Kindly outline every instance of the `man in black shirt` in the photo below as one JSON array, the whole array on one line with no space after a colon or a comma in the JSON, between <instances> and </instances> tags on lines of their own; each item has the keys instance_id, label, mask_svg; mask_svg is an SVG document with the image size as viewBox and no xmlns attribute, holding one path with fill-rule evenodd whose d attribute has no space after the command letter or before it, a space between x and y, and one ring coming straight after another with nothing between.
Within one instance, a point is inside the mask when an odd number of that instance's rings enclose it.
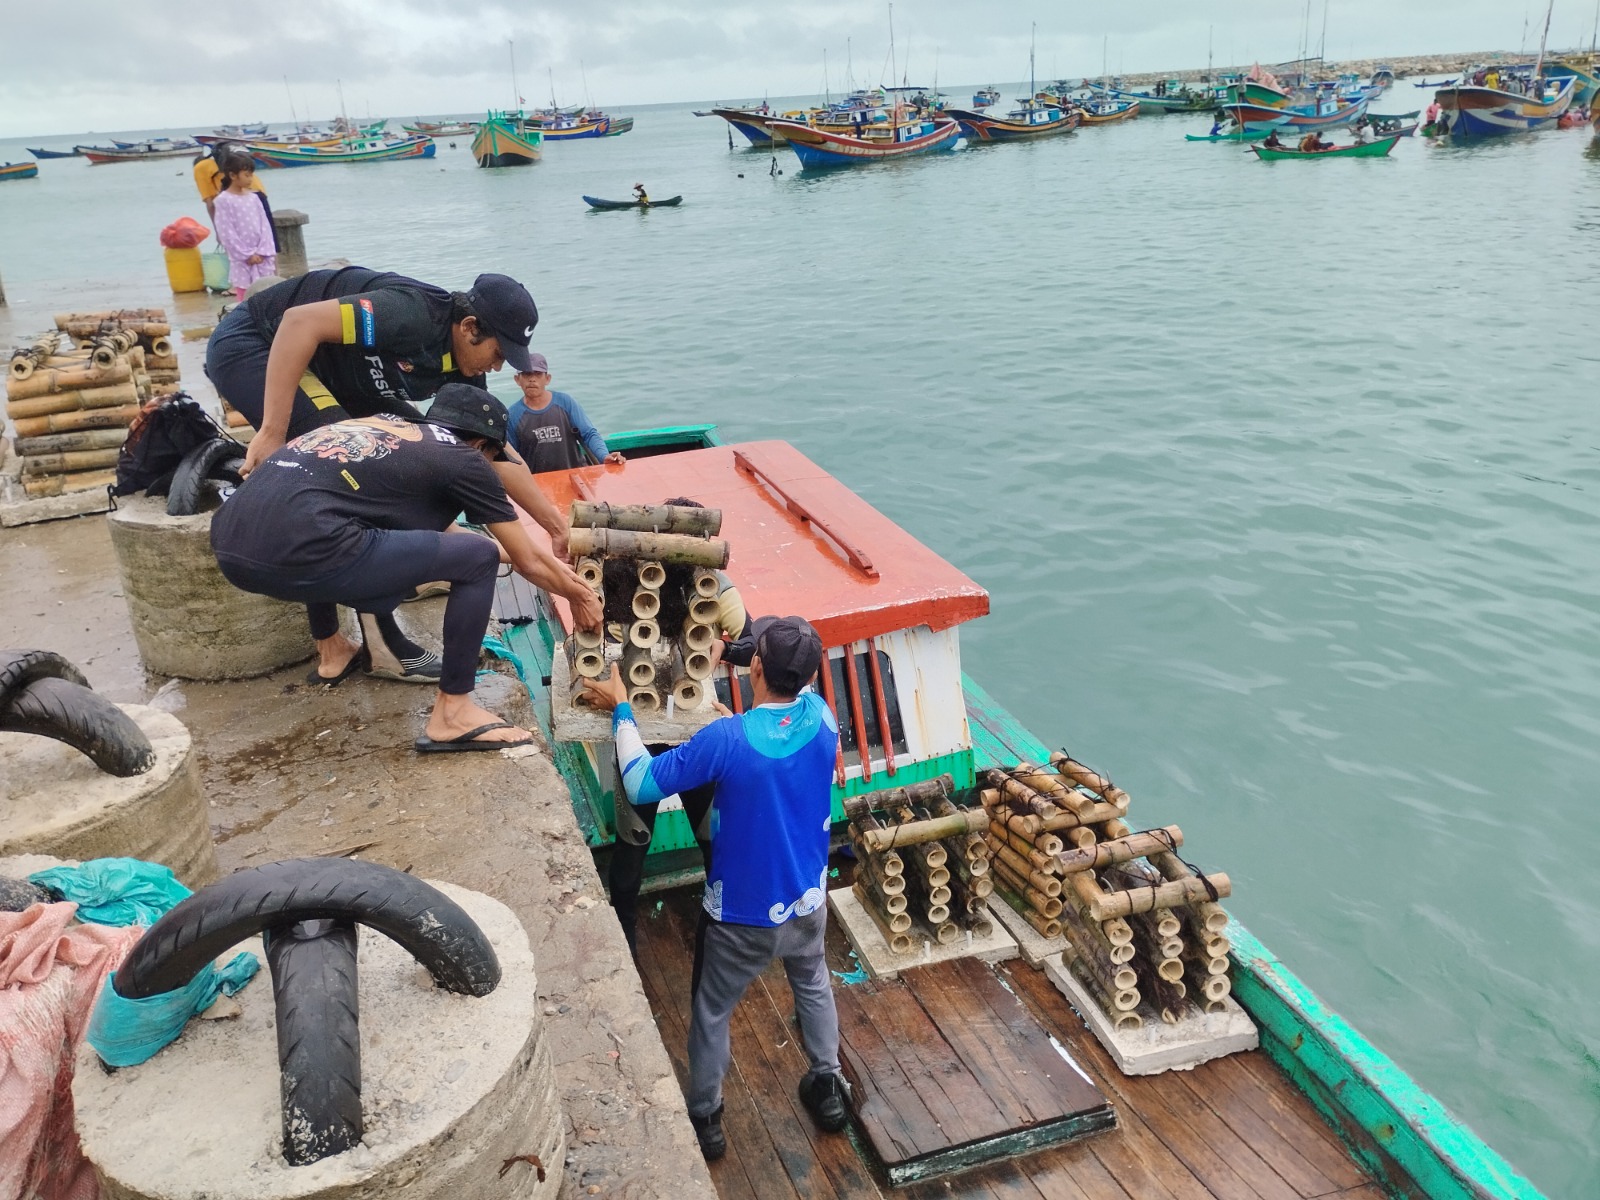
<instances>
[{"instance_id":1,"label":"man in black shirt","mask_svg":"<svg viewBox=\"0 0 1600 1200\"><path fill-rule=\"evenodd\" d=\"M445 579L452 584L444 619L444 650L439 691L418 751L478 750L525 744L531 737L471 701L476 665L492 606L497 568L503 554L528 580L568 598L579 627L598 628L601 612L595 594L574 572L529 541L491 464L502 456L507 425L505 406L480 388L446 383L427 418L414 421L387 413L313 429L275 452L242 485L212 519L211 540L223 575L244 590L306 604L321 657L346 671L362 657L362 648L339 632L337 604L375 613L388 613L421 582ZM458 512L489 529L492 540L452 526Z\"/></svg>"}]
</instances>

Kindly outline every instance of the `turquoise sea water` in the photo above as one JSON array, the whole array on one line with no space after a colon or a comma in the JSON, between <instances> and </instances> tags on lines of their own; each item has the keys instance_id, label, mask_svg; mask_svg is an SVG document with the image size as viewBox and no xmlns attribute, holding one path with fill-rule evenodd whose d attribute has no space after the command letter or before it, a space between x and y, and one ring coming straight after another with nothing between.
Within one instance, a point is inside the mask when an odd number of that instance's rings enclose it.
<instances>
[{"instance_id":1,"label":"turquoise sea water","mask_svg":"<svg viewBox=\"0 0 1600 1200\"><path fill-rule=\"evenodd\" d=\"M266 173L274 204L309 212L309 250L461 287L479 270L500 269L527 281L544 315L534 344L604 429L693 420L718 421L729 438L786 437L991 590L994 613L963 631L966 668L1042 737L1115 776L1145 824L1181 823L1191 860L1234 879L1230 908L1322 996L1553 1197L1600 1195L1599 908L1588 885L1600 821L1600 451L1587 279L1600 252L1600 166L1581 131L1441 148L1406 139L1390 159L1262 164L1236 146L1184 143L1203 118L1146 118L1031 146L980 146L945 156L826 175L801 174L792 155L727 149L725 125L680 107L640 110L633 134L552 146L531 170L479 172L461 142L434 161ZM182 161L98 167L45 162L37 182L0 184L0 269L15 305L42 296L102 300L161 281L157 229L198 208ZM580 194L623 198L638 179L681 209L591 215ZM1429 98L1401 85L1378 108L1405 112Z\"/></svg>"}]
</instances>

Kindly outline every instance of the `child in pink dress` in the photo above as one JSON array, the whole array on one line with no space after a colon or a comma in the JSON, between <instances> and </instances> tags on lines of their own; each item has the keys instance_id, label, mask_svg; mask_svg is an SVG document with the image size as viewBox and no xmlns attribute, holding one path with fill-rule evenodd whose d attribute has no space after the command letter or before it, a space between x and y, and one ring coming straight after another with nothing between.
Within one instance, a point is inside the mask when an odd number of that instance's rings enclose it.
<instances>
[{"instance_id":1,"label":"child in pink dress","mask_svg":"<svg viewBox=\"0 0 1600 1200\"><path fill-rule=\"evenodd\" d=\"M254 174L254 162L243 154L231 154L223 160L220 181L224 187L214 201L214 217L217 236L230 261L230 282L237 298L242 299L248 286L257 279L276 274L276 254L272 228L263 205L250 187Z\"/></svg>"}]
</instances>

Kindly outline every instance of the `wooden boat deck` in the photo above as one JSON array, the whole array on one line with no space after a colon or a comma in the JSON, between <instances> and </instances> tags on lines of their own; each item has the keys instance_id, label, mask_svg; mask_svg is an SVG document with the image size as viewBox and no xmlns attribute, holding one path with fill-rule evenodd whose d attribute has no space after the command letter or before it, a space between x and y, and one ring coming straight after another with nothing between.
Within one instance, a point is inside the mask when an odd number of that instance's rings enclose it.
<instances>
[{"instance_id":1,"label":"wooden boat deck","mask_svg":"<svg viewBox=\"0 0 1600 1200\"><path fill-rule=\"evenodd\" d=\"M792 1000L780 965L768 970L746 994L732 1023L733 1066L725 1083L727 1156L710 1168L719 1193L726 1200L890 1196L920 1199L1001 1196L1021 1200L1319 1200L1383 1200L1384 1196L1293 1084L1259 1051L1232 1056L1189 1071L1137 1078L1123 1076L1043 973L1016 959L999 967L999 976L1098 1085L1117 1109L1118 1128L1024 1157L908 1186L890 1188L860 1150L857 1134L823 1134L814 1128L794 1090L807 1065L792 1018ZM639 968L657 1023L681 1083L685 1077L690 973L699 894L697 886L645 896L639 921ZM846 974L857 966L839 929L830 926L829 967Z\"/></svg>"}]
</instances>

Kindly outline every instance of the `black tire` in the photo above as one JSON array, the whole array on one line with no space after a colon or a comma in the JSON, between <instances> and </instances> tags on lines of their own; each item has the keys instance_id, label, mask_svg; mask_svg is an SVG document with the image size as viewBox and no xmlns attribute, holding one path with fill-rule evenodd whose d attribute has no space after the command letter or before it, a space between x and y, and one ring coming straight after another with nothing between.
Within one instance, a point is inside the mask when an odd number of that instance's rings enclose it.
<instances>
[{"instance_id":1,"label":"black tire","mask_svg":"<svg viewBox=\"0 0 1600 1200\"><path fill-rule=\"evenodd\" d=\"M189 516L198 512L204 483L207 479L228 470L229 460L242 460L244 456L240 445L229 438L216 437L195 447L184 456L175 470L168 492L167 513L173 516ZM233 469L233 480L238 481L237 469Z\"/></svg>"},{"instance_id":2,"label":"black tire","mask_svg":"<svg viewBox=\"0 0 1600 1200\"><path fill-rule=\"evenodd\" d=\"M66 743L88 756L101 770L121 778L147 773L155 766L156 755L146 735L125 712L84 685L57 677L35 679L26 687L12 693L0 713L0 732L17 732L44 736Z\"/></svg>"},{"instance_id":3,"label":"black tire","mask_svg":"<svg viewBox=\"0 0 1600 1200\"><path fill-rule=\"evenodd\" d=\"M358 860L310 858L285 860L236 873L190 896L159 919L134 946L114 977L114 988L123 997L139 999L170 991L188 983L201 967L240 941L269 927L316 919L346 920L369 926L400 944L429 971L438 986L462 994L485 997L499 984L501 970L494 949L470 915L433 886L392 868Z\"/></svg>"},{"instance_id":4,"label":"black tire","mask_svg":"<svg viewBox=\"0 0 1600 1200\"><path fill-rule=\"evenodd\" d=\"M306 1165L354 1148L363 1136L356 926L348 921L314 920L268 929L265 944L274 995L279 1062L284 1157L290 1166Z\"/></svg>"},{"instance_id":5,"label":"black tire","mask_svg":"<svg viewBox=\"0 0 1600 1200\"><path fill-rule=\"evenodd\" d=\"M0 711L4 710L11 695L39 679L58 678L87 687L89 682L73 664L60 655L50 651L9 649L0 651Z\"/></svg>"}]
</instances>

